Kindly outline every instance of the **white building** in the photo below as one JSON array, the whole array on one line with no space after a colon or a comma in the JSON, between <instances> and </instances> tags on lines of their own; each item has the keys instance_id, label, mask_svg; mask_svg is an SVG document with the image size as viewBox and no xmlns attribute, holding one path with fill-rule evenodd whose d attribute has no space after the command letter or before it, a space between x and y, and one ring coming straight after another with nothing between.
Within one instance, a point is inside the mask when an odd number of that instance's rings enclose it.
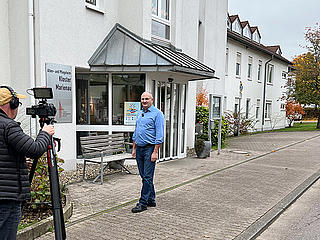
<instances>
[{"instance_id":1,"label":"white building","mask_svg":"<svg viewBox=\"0 0 320 240\"><path fill-rule=\"evenodd\" d=\"M240 106L240 112L244 114L246 118L256 122L255 127L258 130L264 130L282 128L286 127L285 102L281 98L285 92L285 85L288 72L291 65L291 62L281 56L281 51L280 46L264 46L261 42L261 36L257 26L251 27L248 21L241 21L238 15L228 16L227 23L227 38L225 78L226 87L225 98L226 106L223 108L227 111L238 112ZM240 92L240 85L242 85L242 95Z\"/></svg>"},{"instance_id":2,"label":"white building","mask_svg":"<svg viewBox=\"0 0 320 240\"><path fill-rule=\"evenodd\" d=\"M196 79L210 79L207 85L211 92L224 94L225 62L220 60L225 58L226 38L227 1L217 0L89 0L53 0L49 1L33 0L26 1L16 0L5 0L0 2L0 29L1 33L0 48L0 63L1 85L10 85L18 92L24 93L26 89L48 85L49 77L56 70L60 70L61 78L55 82L50 82L54 87L54 94L58 97L61 90L65 99L59 99L58 116L66 116L64 121L59 121L56 125L56 136L62 138L62 149L58 156L65 160L64 169L75 169L76 159L80 155L78 142L79 136L100 133L125 132L129 141L135 127L125 123L124 109L127 102L139 102L140 94L145 90L153 92L156 106L164 112L166 121L165 143L161 149L160 159L185 158L188 147L193 149L195 108ZM26 130L33 129L36 123L20 112L19 118ZM24 102L24 107L35 103L33 98L29 95Z\"/></svg>"}]
</instances>

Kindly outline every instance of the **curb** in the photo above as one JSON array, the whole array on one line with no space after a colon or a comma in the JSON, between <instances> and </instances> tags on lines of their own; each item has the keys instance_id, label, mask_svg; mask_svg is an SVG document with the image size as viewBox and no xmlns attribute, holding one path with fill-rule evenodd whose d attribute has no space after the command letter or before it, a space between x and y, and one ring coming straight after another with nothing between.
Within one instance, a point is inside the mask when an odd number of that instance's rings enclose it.
<instances>
[{"instance_id":1,"label":"curb","mask_svg":"<svg viewBox=\"0 0 320 240\"><path fill-rule=\"evenodd\" d=\"M251 240L255 239L271 225L284 211L288 208L306 191L318 180L320 179L320 169L315 173L308 178L286 196L272 208L267 212L259 219L250 226L233 240Z\"/></svg>"},{"instance_id":2,"label":"curb","mask_svg":"<svg viewBox=\"0 0 320 240\"><path fill-rule=\"evenodd\" d=\"M34 224L19 231L18 230L17 236L17 240L27 240L34 239L44 234L53 228L54 223L53 220L53 216L51 216L47 218L42 220L41 221ZM64 221L66 221L71 217L73 209L73 204L70 200L70 197L68 193L66 195L66 204L63 210L64 217Z\"/></svg>"}]
</instances>

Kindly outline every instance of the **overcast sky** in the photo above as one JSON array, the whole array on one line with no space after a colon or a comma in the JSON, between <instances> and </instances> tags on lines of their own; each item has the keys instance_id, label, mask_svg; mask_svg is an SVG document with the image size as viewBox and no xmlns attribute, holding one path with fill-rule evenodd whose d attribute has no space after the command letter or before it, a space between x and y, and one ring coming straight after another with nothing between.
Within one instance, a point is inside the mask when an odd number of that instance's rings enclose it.
<instances>
[{"instance_id":1,"label":"overcast sky","mask_svg":"<svg viewBox=\"0 0 320 240\"><path fill-rule=\"evenodd\" d=\"M307 44L304 39L305 27L314 27L317 22L320 23L320 0L228 0L229 8L228 10L230 15L239 15L241 21L249 21L250 26L258 26L262 39L261 43L264 45L281 45L282 55L291 61L296 56L307 51L305 48L299 47Z\"/></svg>"}]
</instances>

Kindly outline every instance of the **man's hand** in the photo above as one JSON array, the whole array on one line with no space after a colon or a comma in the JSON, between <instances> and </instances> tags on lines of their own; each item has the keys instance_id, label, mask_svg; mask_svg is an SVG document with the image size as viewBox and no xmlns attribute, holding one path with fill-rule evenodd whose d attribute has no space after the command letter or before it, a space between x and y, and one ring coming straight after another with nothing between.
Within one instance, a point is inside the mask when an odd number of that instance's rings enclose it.
<instances>
[{"instance_id":1,"label":"man's hand","mask_svg":"<svg viewBox=\"0 0 320 240\"><path fill-rule=\"evenodd\" d=\"M132 158L136 158L136 150L134 148L132 151Z\"/></svg>"},{"instance_id":2,"label":"man's hand","mask_svg":"<svg viewBox=\"0 0 320 240\"><path fill-rule=\"evenodd\" d=\"M30 171L33 163L30 158L26 158L26 163L29 171Z\"/></svg>"},{"instance_id":3,"label":"man's hand","mask_svg":"<svg viewBox=\"0 0 320 240\"><path fill-rule=\"evenodd\" d=\"M44 131L48 133L49 135L53 135L55 133L54 126L52 125L46 125L46 123L42 129L42 131Z\"/></svg>"},{"instance_id":4,"label":"man's hand","mask_svg":"<svg viewBox=\"0 0 320 240\"><path fill-rule=\"evenodd\" d=\"M153 152L151 158L151 162L155 162L158 158L158 153L157 152Z\"/></svg>"}]
</instances>

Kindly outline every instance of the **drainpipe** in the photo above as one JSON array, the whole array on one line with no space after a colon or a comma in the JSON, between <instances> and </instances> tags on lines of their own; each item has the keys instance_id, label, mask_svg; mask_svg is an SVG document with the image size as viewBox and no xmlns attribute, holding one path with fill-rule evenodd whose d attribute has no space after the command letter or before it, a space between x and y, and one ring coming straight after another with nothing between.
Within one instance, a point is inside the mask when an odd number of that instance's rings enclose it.
<instances>
[{"instance_id":1,"label":"drainpipe","mask_svg":"<svg viewBox=\"0 0 320 240\"><path fill-rule=\"evenodd\" d=\"M265 113L266 97L266 93L267 77L267 67L268 63L272 61L274 57L274 54L273 56L272 54L271 59L270 59L265 63L265 67L264 82L263 93L263 97L262 108L263 106L262 113L262 132L264 128L265 118Z\"/></svg>"},{"instance_id":2,"label":"drainpipe","mask_svg":"<svg viewBox=\"0 0 320 240\"><path fill-rule=\"evenodd\" d=\"M35 73L35 41L34 34L35 36L34 29L34 0L28 0L28 24L29 50L29 88L34 88L36 84ZM37 131L37 125L35 119L30 118L30 136L34 136ZM31 99L31 105L35 105L35 100L32 96ZM31 130L34 129L34 131Z\"/></svg>"}]
</instances>

